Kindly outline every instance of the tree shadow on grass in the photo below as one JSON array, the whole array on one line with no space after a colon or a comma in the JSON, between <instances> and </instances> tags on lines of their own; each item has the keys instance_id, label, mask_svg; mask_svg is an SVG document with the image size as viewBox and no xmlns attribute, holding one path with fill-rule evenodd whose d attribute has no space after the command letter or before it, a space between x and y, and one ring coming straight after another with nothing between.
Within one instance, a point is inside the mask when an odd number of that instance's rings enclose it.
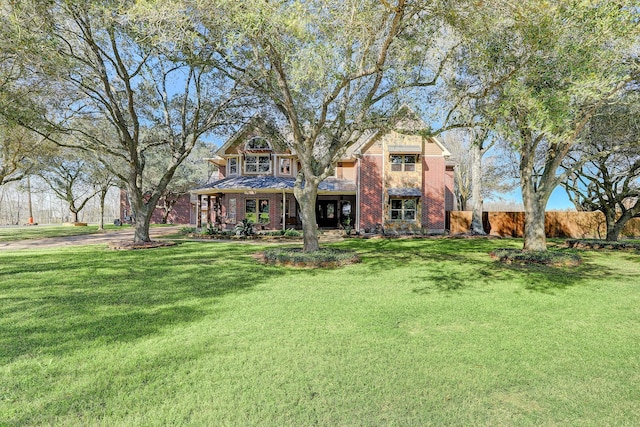
<instances>
[{"instance_id":1,"label":"tree shadow on grass","mask_svg":"<svg viewBox=\"0 0 640 427\"><path fill-rule=\"evenodd\" d=\"M127 342L158 333L161 329L172 325L196 321L215 312L218 300L226 295L249 291L272 276L288 273L255 262L250 255L256 248L234 245L217 246L192 243L174 247L142 251L115 252L93 247L59 251L3 254L0 266L0 363L6 363L21 357L43 354L60 355L75 351L92 342L106 343Z\"/></svg>"},{"instance_id":2,"label":"tree shadow on grass","mask_svg":"<svg viewBox=\"0 0 640 427\"><path fill-rule=\"evenodd\" d=\"M486 253L496 245L490 242L479 240L422 239L374 239L362 241L358 240L345 242L339 247L347 247L355 250L360 254L362 261L373 274L377 272L411 264L438 263L446 262L463 263L478 263L479 254Z\"/></svg>"},{"instance_id":3,"label":"tree shadow on grass","mask_svg":"<svg viewBox=\"0 0 640 427\"><path fill-rule=\"evenodd\" d=\"M522 241L517 239L485 240L479 239L461 240L439 239L423 239L407 240L381 239L374 241L369 241L359 246L354 243L348 243L361 254L362 259L368 270L373 274L399 267L414 268L416 273L411 281L422 284L414 289L414 293L423 295L435 292L444 292L453 293L471 289L480 289L502 281L507 282L522 283L526 290L550 294L578 285L595 283L618 276L624 279L615 269L594 264L586 263L576 267L553 267L541 265L510 265L492 260L487 253L498 247L521 247Z\"/></svg>"},{"instance_id":4,"label":"tree shadow on grass","mask_svg":"<svg viewBox=\"0 0 640 427\"><path fill-rule=\"evenodd\" d=\"M418 280L426 285L413 289L413 292L420 295L426 295L435 292L441 292L450 293L457 292L469 289L473 287L478 288L488 285L491 280L499 280L498 276L492 272L486 269L476 269L469 271L441 271L425 274L419 277Z\"/></svg>"}]
</instances>

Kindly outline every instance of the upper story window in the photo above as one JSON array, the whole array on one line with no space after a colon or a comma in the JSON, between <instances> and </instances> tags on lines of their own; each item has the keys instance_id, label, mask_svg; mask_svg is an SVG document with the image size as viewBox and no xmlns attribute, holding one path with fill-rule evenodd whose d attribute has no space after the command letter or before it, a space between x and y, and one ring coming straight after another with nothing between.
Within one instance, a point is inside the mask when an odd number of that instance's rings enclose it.
<instances>
[{"instance_id":1,"label":"upper story window","mask_svg":"<svg viewBox=\"0 0 640 427\"><path fill-rule=\"evenodd\" d=\"M390 155L391 167L391 171L416 171L416 165L417 155Z\"/></svg>"},{"instance_id":2,"label":"upper story window","mask_svg":"<svg viewBox=\"0 0 640 427\"><path fill-rule=\"evenodd\" d=\"M287 158L280 158L279 163L279 171L281 175L291 175L291 159Z\"/></svg>"},{"instance_id":3,"label":"upper story window","mask_svg":"<svg viewBox=\"0 0 640 427\"><path fill-rule=\"evenodd\" d=\"M227 174L230 175L237 175L238 173L238 159L236 158L229 158L228 161L228 165Z\"/></svg>"},{"instance_id":4,"label":"upper story window","mask_svg":"<svg viewBox=\"0 0 640 427\"><path fill-rule=\"evenodd\" d=\"M244 173L251 174L267 174L272 172L272 166L271 154L272 148L269 142L265 139L261 137L254 137L245 143L244 169Z\"/></svg>"},{"instance_id":5,"label":"upper story window","mask_svg":"<svg viewBox=\"0 0 640 427\"><path fill-rule=\"evenodd\" d=\"M265 155L246 155L245 158L244 167L245 173L271 173L271 156L268 154Z\"/></svg>"},{"instance_id":6,"label":"upper story window","mask_svg":"<svg viewBox=\"0 0 640 427\"><path fill-rule=\"evenodd\" d=\"M271 151L272 148L269 142L265 139L261 137L255 137L247 141L245 145L245 150L250 151Z\"/></svg>"}]
</instances>

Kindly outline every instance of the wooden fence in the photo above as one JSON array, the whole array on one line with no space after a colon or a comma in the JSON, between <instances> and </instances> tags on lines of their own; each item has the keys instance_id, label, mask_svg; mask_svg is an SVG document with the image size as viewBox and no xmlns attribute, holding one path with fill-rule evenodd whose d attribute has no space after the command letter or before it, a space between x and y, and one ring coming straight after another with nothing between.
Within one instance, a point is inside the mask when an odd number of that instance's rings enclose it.
<instances>
[{"instance_id":1,"label":"wooden fence","mask_svg":"<svg viewBox=\"0 0 640 427\"><path fill-rule=\"evenodd\" d=\"M570 238L591 238L604 239L606 235L606 225L604 215L600 212L565 212L555 211L545 213L545 229L547 237ZM524 212L483 212L483 224L485 232L491 235L506 237L522 237L524 229ZM471 211L452 211L447 213L449 228L451 234L465 233L469 231L471 220ZM628 222L621 233L620 237L635 237L640 236L640 218L635 218Z\"/></svg>"}]
</instances>

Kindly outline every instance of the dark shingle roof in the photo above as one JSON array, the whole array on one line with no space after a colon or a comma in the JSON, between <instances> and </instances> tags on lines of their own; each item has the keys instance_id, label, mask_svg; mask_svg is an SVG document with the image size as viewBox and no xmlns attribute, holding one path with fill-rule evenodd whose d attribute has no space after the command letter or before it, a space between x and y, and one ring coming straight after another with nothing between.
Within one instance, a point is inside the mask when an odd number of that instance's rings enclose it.
<instances>
[{"instance_id":1,"label":"dark shingle roof","mask_svg":"<svg viewBox=\"0 0 640 427\"><path fill-rule=\"evenodd\" d=\"M276 190L293 190L295 182L295 178L289 178L270 176L232 176L204 185L195 191L208 189L221 191ZM351 181L332 178L329 178L319 184L319 191L338 192L356 192L356 187L355 182Z\"/></svg>"}]
</instances>

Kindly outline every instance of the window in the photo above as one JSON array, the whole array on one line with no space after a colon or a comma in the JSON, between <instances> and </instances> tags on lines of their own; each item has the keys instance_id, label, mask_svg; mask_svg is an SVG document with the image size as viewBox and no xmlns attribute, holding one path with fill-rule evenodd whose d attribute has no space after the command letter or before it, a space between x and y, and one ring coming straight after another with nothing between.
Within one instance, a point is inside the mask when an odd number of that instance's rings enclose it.
<instances>
[{"instance_id":1,"label":"window","mask_svg":"<svg viewBox=\"0 0 640 427\"><path fill-rule=\"evenodd\" d=\"M280 158L280 162L279 160L280 165L279 167L281 176L282 175L291 175L291 159L285 158Z\"/></svg>"},{"instance_id":2,"label":"window","mask_svg":"<svg viewBox=\"0 0 640 427\"><path fill-rule=\"evenodd\" d=\"M391 171L416 171L416 161L417 155L390 155L391 167Z\"/></svg>"},{"instance_id":3,"label":"window","mask_svg":"<svg viewBox=\"0 0 640 427\"><path fill-rule=\"evenodd\" d=\"M267 224L270 222L269 215L269 200L267 199L262 199L258 201L259 211L259 217L258 222L261 224Z\"/></svg>"},{"instance_id":4,"label":"window","mask_svg":"<svg viewBox=\"0 0 640 427\"><path fill-rule=\"evenodd\" d=\"M390 199L390 207L391 205L390 214L391 220L404 221L415 221L416 215L417 199L413 198L409 198L407 199Z\"/></svg>"},{"instance_id":5,"label":"window","mask_svg":"<svg viewBox=\"0 0 640 427\"><path fill-rule=\"evenodd\" d=\"M251 139L245 144L245 149L248 150L271 150L271 147L269 143L266 139L259 137L255 137Z\"/></svg>"},{"instance_id":6,"label":"window","mask_svg":"<svg viewBox=\"0 0 640 427\"><path fill-rule=\"evenodd\" d=\"M245 202L245 218L253 223L256 223L257 217L257 209L256 200L254 199L247 199Z\"/></svg>"},{"instance_id":7,"label":"window","mask_svg":"<svg viewBox=\"0 0 640 427\"><path fill-rule=\"evenodd\" d=\"M270 155L246 155L245 160L245 173L269 173L271 170L271 159Z\"/></svg>"},{"instance_id":8,"label":"window","mask_svg":"<svg viewBox=\"0 0 640 427\"><path fill-rule=\"evenodd\" d=\"M247 199L245 202L245 218L255 224L257 223L262 224L267 224L270 222L269 209L269 199Z\"/></svg>"},{"instance_id":9,"label":"window","mask_svg":"<svg viewBox=\"0 0 640 427\"><path fill-rule=\"evenodd\" d=\"M228 161L228 175L237 175L238 173L238 159L236 158L230 158Z\"/></svg>"}]
</instances>

